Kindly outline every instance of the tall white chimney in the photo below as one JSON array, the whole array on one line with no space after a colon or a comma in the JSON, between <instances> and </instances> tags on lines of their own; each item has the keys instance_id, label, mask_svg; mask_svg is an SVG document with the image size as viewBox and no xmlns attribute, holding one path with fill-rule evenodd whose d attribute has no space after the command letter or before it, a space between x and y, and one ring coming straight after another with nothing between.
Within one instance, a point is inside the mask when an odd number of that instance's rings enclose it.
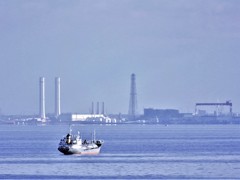
<instances>
[{"instance_id":1,"label":"tall white chimney","mask_svg":"<svg viewBox=\"0 0 240 180\"><path fill-rule=\"evenodd\" d=\"M57 117L61 114L61 110L60 107L61 109L60 104L60 79L61 78L57 77L55 79L55 117Z\"/></svg>"},{"instance_id":2,"label":"tall white chimney","mask_svg":"<svg viewBox=\"0 0 240 180\"><path fill-rule=\"evenodd\" d=\"M44 77L40 77L39 84L40 91L38 92L40 92L39 96L40 100L39 109L39 114L41 119L44 120L46 119L45 110L45 79Z\"/></svg>"}]
</instances>

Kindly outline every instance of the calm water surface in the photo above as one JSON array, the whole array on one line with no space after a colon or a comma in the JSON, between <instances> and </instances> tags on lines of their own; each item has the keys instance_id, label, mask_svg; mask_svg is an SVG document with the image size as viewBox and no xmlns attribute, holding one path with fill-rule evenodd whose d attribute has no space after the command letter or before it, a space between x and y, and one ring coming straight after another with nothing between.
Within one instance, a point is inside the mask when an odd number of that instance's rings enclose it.
<instances>
[{"instance_id":1,"label":"calm water surface","mask_svg":"<svg viewBox=\"0 0 240 180\"><path fill-rule=\"evenodd\" d=\"M31 126L22 126L0 125L1 146L0 155L0 179L119 179L223 179L240 179L240 125L171 125L167 126L161 125L119 125L115 126L97 125L78 125L73 127L73 131L77 132L79 130L86 139L91 138L91 132L95 129L97 134L97 138L104 140L104 144L101 150L101 154L96 156L62 155L57 149L59 140L68 132L69 127L65 125Z\"/></svg>"}]
</instances>

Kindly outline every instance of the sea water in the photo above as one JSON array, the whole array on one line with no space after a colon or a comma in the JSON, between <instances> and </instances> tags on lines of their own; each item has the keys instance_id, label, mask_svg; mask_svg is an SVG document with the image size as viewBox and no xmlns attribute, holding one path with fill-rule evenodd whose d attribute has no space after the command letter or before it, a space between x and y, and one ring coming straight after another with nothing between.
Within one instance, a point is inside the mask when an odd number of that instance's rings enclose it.
<instances>
[{"instance_id":1,"label":"sea water","mask_svg":"<svg viewBox=\"0 0 240 180\"><path fill-rule=\"evenodd\" d=\"M240 178L240 125L170 125L166 126L162 125L128 125L77 125L72 127L74 133L80 131L83 138L90 139L92 130L96 130L97 139L105 140L99 155L92 156L70 155L63 155L57 150L58 144L60 139L69 132L69 125L48 125L44 126L22 125L0 125L0 179L236 179Z\"/></svg>"}]
</instances>

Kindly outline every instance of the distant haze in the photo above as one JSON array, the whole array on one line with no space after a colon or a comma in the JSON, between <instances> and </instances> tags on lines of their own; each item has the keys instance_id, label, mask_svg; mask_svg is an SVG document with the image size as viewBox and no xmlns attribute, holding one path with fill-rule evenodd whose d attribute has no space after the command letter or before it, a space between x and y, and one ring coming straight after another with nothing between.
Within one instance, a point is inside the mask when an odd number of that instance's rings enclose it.
<instances>
[{"instance_id":1,"label":"distant haze","mask_svg":"<svg viewBox=\"0 0 240 180\"><path fill-rule=\"evenodd\" d=\"M127 113L130 93L130 79L131 73L135 73L138 99L138 111L143 112L143 107L164 108L173 108L178 109L182 112L194 112L194 106L196 102L224 102L231 99L233 103L233 112L240 112L240 1L235 0L101 0L37 0L0 0L0 109L3 114L39 114L39 77L44 76L46 80L46 113L54 112L54 77L61 77L61 100L62 112L77 112L88 113L91 106L91 102L104 101L107 113Z\"/></svg>"}]
</instances>

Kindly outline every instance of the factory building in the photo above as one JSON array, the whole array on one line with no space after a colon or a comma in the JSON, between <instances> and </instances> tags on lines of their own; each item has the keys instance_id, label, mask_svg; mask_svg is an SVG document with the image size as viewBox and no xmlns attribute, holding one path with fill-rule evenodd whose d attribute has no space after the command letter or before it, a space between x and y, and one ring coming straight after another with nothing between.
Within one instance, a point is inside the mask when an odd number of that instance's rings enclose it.
<instances>
[{"instance_id":1,"label":"factory building","mask_svg":"<svg viewBox=\"0 0 240 180\"><path fill-rule=\"evenodd\" d=\"M147 118L157 118L155 117L162 118L168 118L179 117L180 115L179 110L173 109L157 109L149 108L145 108L144 111L144 117Z\"/></svg>"},{"instance_id":2,"label":"factory building","mask_svg":"<svg viewBox=\"0 0 240 180\"><path fill-rule=\"evenodd\" d=\"M111 123L115 122L115 121L107 116L106 116L102 114L86 114L70 113L63 113L65 114L61 114L61 121L64 122L77 122L75 123L79 122L94 123Z\"/></svg>"},{"instance_id":3,"label":"factory building","mask_svg":"<svg viewBox=\"0 0 240 180\"><path fill-rule=\"evenodd\" d=\"M94 115L90 114L72 114L71 117L71 121L75 122L80 121L96 122L100 122L111 123L111 119L109 117L105 116L102 114L98 114Z\"/></svg>"},{"instance_id":4,"label":"factory building","mask_svg":"<svg viewBox=\"0 0 240 180\"><path fill-rule=\"evenodd\" d=\"M96 123L115 123L116 121L115 119L111 119L111 118L105 115L104 104L104 102L102 102L102 106L100 109L100 104L98 101L96 104L96 112L95 109L94 102L92 102L92 108L90 112L90 114L71 113L69 113L61 114L61 121L65 121L65 122L69 121L74 122L79 122ZM100 110L101 108L101 112L100 114Z\"/></svg>"}]
</instances>

